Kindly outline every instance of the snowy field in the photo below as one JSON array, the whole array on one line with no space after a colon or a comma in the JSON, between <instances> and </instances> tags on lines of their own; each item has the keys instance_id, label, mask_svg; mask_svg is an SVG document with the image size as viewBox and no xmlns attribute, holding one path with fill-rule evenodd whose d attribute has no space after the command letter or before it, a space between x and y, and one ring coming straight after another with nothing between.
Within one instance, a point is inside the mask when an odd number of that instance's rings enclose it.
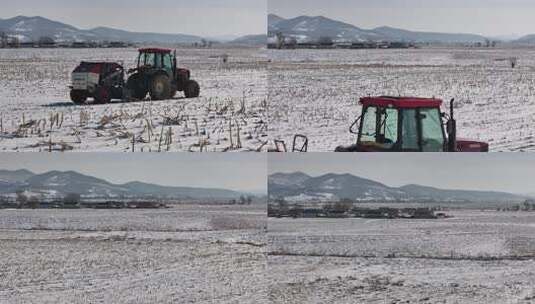
<instances>
[{"instance_id":1,"label":"snowy field","mask_svg":"<svg viewBox=\"0 0 535 304\"><path fill-rule=\"evenodd\" d=\"M325 219L283 219L269 218L268 223L268 279L270 300L277 303L532 303L535 299L535 213L480 211L448 211L454 218L439 220Z\"/></svg>"},{"instance_id":2,"label":"snowy field","mask_svg":"<svg viewBox=\"0 0 535 304\"><path fill-rule=\"evenodd\" d=\"M273 61L269 68L268 85L270 107L269 114L269 135L271 139L283 140L290 146L294 134L299 133L309 136L309 151L333 151L337 145L356 143L356 137L348 132L350 124L361 114L358 103L359 97L379 95L434 97L449 101L452 97L457 100L458 137L467 138L489 142L491 151L535 151L535 65L535 49L470 49L434 48L429 49L384 50L269 50L268 55ZM512 69L510 63L512 56L517 58L517 67Z\"/></svg>"},{"instance_id":3,"label":"snowy field","mask_svg":"<svg viewBox=\"0 0 535 304\"><path fill-rule=\"evenodd\" d=\"M69 94L70 74L80 61L123 61L126 69L134 67L138 49L0 49L0 145L0 151L44 151L51 150L70 151L132 151L132 137L135 137L134 151L246 151L259 149L267 139L266 111L267 83L265 52L254 49L177 49L179 66L189 68L193 78L199 82L201 87L201 97L194 99L185 99L180 91L173 100L126 103L117 102L105 105L76 106L70 102ZM224 53L229 56L228 63L223 63L221 57Z\"/></svg>"},{"instance_id":4,"label":"snowy field","mask_svg":"<svg viewBox=\"0 0 535 304\"><path fill-rule=\"evenodd\" d=\"M265 243L266 220L264 206L231 207L203 206L178 206L170 209L154 210L0 210L0 246L2 254L0 261L0 303L265 303L267 289L264 278L266 264Z\"/></svg>"}]
</instances>

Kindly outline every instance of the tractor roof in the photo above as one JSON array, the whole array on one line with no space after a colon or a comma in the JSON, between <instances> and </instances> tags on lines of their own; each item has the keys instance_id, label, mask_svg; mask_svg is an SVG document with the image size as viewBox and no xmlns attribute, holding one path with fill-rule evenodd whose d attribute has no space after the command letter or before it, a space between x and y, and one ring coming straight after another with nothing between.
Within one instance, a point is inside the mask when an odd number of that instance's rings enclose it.
<instances>
[{"instance_id":1,"label":"tractor roof","mask_svg":"<svg viewBox=\"0 0 535 304\"><path fill-rule=\"evenodd\" d=\"M171 49L157 48L142 48L138 50L140 51L138 52L145 53L162 53L166 54L171 52Z\"/></svg>"},{"instance_id":2,"label":"tractor roof","mask_svg":"<svg viewBox=\"0 0 535 304\"><path fill-rule=\"evenodd\" d=\"M394 107L395 108L438 108L442 105L442 100L433 98L404 97L378 96L380 97L365 97L360 99L360 103L364 106Z\"/></svg>"}]
</instances>

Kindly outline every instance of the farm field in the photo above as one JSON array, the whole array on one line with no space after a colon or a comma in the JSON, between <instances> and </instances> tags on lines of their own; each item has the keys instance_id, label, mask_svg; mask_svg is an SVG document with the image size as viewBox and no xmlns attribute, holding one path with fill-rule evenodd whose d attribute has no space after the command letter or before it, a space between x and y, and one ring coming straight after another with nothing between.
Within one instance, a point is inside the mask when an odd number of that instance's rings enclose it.
<instances>
[{"instance_id":1,"label":"farm field","mask_svg":"<svg viewBox=\"0 0 535 304\"><path fill-rule=\"evenodd\" d=\"M267 91L266 54L257 49L186 49L177 49L178 66L189 68L193 78L199 82L201 87L201 97L193 99L185 99L180 91L173 100L124 103L118 102L105 105L74 106L69 97L70 74L80 61L123 61L126 69L134 67L138 49L0 49L0 151L26 151L31 152L55 150L64 151L131 151L134 136L134 151L140 152L159 151L255 151L262 148L267 140ZM224 54L228 55L228 62L224 64L221 58Z\"/></svg>"},{"instance_id":2,"label":"farm field","mask_svg":"<svg viewBox=\"0 0 535 304\"><path fill-rule=\"evenodd\" d=\"M491 151L535 151L535 49L511 49L426 48L422 49L382 50L269 50L268 55L272 62L269 67L268 85L270 109L269 114L269 138L283 140L290 146L294 134L303 134L309 136L309 151L333 151L337 146L356 143L356 136L349 133L349 126L360 114L358 102L360 97L380 95L434 97L448 101L452 98L456 99L456 117L458 124L458 137L489 142ZM517 58L517 67L513 69L510 62L512 57Z\"/></svg>"},{"instance_id":3,"label":"farm field","mask_svg":"<svg viewBox=\"0 0 535 304\"><path fill-rule=\"evenodd\" d=\"M182 205L163 210L0 210L0 234L2 254L0 261L0 303L199 303L216 301L220 303L266 303L266 289L264 274L266 265L265 244L266 219L264 206L250 206L246 207Z\"/></svg>"},{"instance_id":4,"label":"farm field","mask_svg":"<svg viewBox=\"0 0 535 304\"><path fill-rule=\"evenodd\" d=\"M535 214L531 213L457 210L448 212L453 218L438 220L326 219L284 219L269 218L268 223L268 280L270 300L274 303L495 303L532 303L535 299L535 237Z\"/></svg>"}]
</instances>

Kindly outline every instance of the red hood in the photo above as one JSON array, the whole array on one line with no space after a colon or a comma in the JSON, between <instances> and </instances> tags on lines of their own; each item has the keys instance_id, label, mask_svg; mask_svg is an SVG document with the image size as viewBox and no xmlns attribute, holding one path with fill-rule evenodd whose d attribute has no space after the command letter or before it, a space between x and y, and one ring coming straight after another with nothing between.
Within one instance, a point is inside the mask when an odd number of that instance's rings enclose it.
<instances>
[{"instance_id":1,"label":"red hood","mask_svg":"<svg viewBox=\"0 0 535 304\"><path fill-rule=\"evenodd\" d=\"M489 144L484 142L476 141L468 139L457 139L457 151L460 152L488 152L489 150Z\"/></svg>"}]
</instances>

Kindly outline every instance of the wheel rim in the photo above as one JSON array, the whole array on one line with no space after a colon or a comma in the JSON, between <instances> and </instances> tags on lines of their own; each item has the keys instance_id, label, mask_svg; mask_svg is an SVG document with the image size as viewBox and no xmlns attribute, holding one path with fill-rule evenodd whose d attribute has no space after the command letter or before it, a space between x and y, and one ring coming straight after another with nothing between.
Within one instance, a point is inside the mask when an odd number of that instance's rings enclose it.
<instances>
[{"instance_id":1,"label":"wheel rim","mask_svg":"<svg viewBox=\"0 0 535 304\"><path fill-rule=\"evenodd\" d=\"M165 87L163 83L164 82L159 81L155 83L155 87L154 88L156 93L161 96L163 93L165 89Z\"/></svg>"}]
</instances>

